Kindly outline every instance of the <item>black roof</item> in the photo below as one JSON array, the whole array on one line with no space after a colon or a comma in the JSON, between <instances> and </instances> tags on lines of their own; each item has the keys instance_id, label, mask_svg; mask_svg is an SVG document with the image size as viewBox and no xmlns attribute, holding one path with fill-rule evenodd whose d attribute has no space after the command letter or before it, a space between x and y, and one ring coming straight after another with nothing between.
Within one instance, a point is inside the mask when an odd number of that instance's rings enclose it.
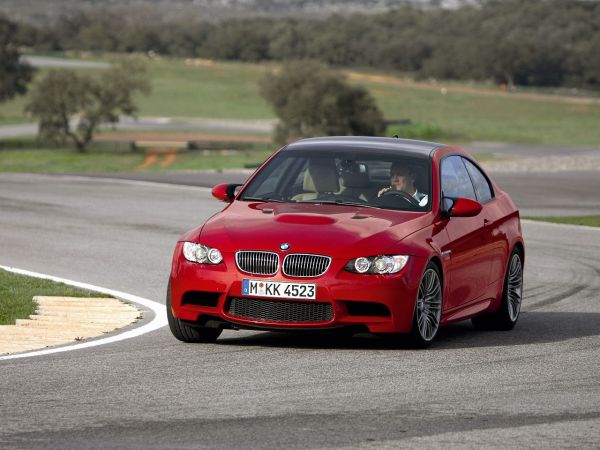
<instances>
[{"instance_id":1,"label":"black roof","mask_svg":"<svg viewBox=\"0 0 600 450\"><path fill-rule=\"evenodd\" d=\"M400 152L401 153L424 157L429 157L436 148L443 147L445 144L424 141L383 137L342 136L335 136L333 137L323 137L303 139L292 143L287 146L285 150L308 150L310 149L321 150L325 148L332 150L369 149L380 151Z\"/></svg>"}]
</instances>

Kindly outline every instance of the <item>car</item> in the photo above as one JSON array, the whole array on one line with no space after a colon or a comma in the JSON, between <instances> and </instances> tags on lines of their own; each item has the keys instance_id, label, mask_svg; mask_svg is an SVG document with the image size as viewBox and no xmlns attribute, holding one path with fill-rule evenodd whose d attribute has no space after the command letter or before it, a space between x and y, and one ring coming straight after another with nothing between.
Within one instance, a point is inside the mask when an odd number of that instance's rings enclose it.
<instances>
[{"instance_id":1,"label":"car","mask_svg":"<svg viewBox=\"0 0 600 450\"><path fill-rule=\"evenodd\" d=\"M183 342L214 342L224 329L293 330L337 330L407 337L398 339L422 349L430 345L443 325L468 319L479 329L512 329L518 320L522 298L525 249L518 208L465 149L424 141L377 137L324 137L299 140L278 150L242 185L221 183L212 189L212 196L227 203L223 210L181 237L175 247L166 298L168 321L172 334Z\"/></svg>"}]
</instances>

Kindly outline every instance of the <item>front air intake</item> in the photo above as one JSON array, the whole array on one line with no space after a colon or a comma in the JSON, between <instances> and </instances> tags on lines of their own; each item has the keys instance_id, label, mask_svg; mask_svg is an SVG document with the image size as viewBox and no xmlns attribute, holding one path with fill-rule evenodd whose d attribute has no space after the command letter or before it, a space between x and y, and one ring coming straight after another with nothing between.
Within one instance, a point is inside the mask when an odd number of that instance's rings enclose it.
<instances>
[{"instance_id":1,"label":"front air intake","mask_svg":"<svg viewBox=\"0 0 600 450\"><path fill-rule=\"evenodd\" d=\"M289 301L281 301L257 299L245 298L232 298L229 305L228 312L229 315L252 320L270 322L293 323L330 322L333 318L333 306L329 303L320 303L304 301L303 302Z\"/></svg>"}]
</instances>

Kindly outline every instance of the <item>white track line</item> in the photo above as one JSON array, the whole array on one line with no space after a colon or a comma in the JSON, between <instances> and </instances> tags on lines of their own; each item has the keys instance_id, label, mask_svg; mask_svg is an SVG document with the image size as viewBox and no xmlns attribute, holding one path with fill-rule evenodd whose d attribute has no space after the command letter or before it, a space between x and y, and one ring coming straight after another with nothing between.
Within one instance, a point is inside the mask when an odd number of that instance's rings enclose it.
<instances>
[{"instance_id":1,"label":"white track line","mask_svg":"<svg viewBox=\"0 0 600 450\"><path fill-rule=\"evenodd\" d=\"M0 265L0 268L13 273L20 274L42 279L46 279L84 289L98 292L110 295L120 299L141 305L153 311L155 316L149 323L134 329L112 336L95 340L62 347L34 351L12 355L0 356L0 360L5 360L45 355L87 348L116 342L131 338L136 337L163 327L167 324L167 319L165 306L159 303L127 293L84 283L30 271Z\"/></svg>"},{"instance_id":2,"label":"white track line","mask_svg":"<svg viewBox=\"0 0 600 450\"><path fill-rule=\"evenodd\" d=\"M123 178L114 178L101 176L93 177L95 176L77 175L57 174L35 173L26 173L28 177L34 176L48 178L57 180L95 182L110 184L139 185L140 186L157 187L161 188L197 191L210 192L212 188L208 187L179 184L168 182L164 182L141 180L135 180Z\"/></svg>"}]
</instances>

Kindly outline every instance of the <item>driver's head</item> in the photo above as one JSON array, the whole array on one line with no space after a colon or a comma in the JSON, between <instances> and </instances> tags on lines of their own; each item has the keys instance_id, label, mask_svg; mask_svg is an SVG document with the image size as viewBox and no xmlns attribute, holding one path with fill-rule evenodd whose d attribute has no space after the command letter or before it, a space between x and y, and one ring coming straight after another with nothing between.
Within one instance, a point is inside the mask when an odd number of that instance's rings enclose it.
<instances>
[{"instance_id":1,"label":"driver's head","mask_svg":"<svg viewBox=\"0 0 600 450\"><path fill-rule=\"evenodd\" d=\"M414 194L415 190L414 183L416 179L416 174L414 169L408 165L398 162L394 162L391 167L390 172L390 185L395 190L406 192L411 195Z\"/></svg>"}]
</instances>

